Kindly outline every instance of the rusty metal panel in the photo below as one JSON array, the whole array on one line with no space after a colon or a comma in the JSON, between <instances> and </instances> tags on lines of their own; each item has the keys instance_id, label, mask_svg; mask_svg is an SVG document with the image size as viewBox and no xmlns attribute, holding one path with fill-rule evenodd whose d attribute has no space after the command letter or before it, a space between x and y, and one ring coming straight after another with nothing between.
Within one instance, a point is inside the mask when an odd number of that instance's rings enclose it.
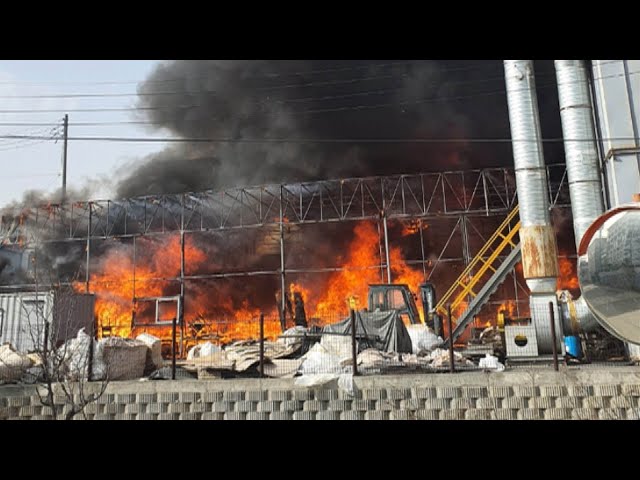
<instances>
[{"instance_id":1,"label":"rusty metal panel","mask_svg":"<svg viewBox=\"0 0 640 480\"><path fill-rule=\"evenodd\" d=\"M59 292L55 298L53 312L53 321L55 336L57 342L63 342L71 338L75 338L80 329L84 329L87 334L91 335L95 332L94 321L95 294L80 294L72 292Z\"/></svg>"},{"instance_id":2,"label":"rusty metal panel","mask_svg":"<svg viewBox=\"0 0 640 480\"><path fill-rule=\"evenodd\" d=\"M525 279L534 278L542 278L557 277L559 273L557 257L558 257L555 233L552 226L548 225L533 225L520 228L520 238L522 246L522 255L523 271Z\"/></svg>"}]
</instances>

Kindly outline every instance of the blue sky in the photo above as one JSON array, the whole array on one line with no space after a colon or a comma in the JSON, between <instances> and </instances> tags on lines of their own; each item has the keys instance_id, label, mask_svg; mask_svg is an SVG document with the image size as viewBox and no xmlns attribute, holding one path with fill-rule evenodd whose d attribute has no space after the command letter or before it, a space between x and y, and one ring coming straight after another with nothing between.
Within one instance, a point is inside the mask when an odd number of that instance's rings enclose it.
<instances>
[{"instance_id":1,"label":"blue sky","mask_svg":"<svg viewBox=\"0 0 640 480\"><path fill-rule=\"evenodd\" d=\"M49 113L0 113L0 123L61 123L66 110L98 108L129 108L135 105L136 95L108 98L18 98L26 95L91 94L135 94L138 82L144 80L159 60L70 60L31 61L0 61L0 110L62 110ZM0 206L21 198L26 190L34 189L52 192L61 185L62 142L4 139L0 138L0 160L2 167L0 195ZM161 150L164 144L91 142L71 141L68 147L68 184L70 188L84 186L90 178L98 187L92 197L106 198L113 194L110 186L121 169L150 153ZM121 122L141 120L134 111L114 112L69 112L69 136L166 136L168 132L156 132L143 125L127 125L73 126L73 122ZM40 135L50 133L52 126L0 126L0 135Z\"/></svg>"}]
</instances>

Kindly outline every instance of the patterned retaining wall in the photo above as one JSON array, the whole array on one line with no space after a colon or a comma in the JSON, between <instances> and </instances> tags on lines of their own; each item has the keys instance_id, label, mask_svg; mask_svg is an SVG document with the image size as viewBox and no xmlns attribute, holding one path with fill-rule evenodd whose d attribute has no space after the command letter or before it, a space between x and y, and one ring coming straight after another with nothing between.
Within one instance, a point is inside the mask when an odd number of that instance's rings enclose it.
<instances>
[{"instance_id":1,"label":"patterned retaining wall","mask_svg":"<svg viewBox=\"0 0 640 480\"><path fill-rule=\"evenodd\" d=\"M86 419L103 420L393 420L416 420L554 419L640 419L640 367L616 367L608 369L595 368L569 369L559 372L535 370L519 370L500 373L473 373L359 377L354 380L357 388L354 396L339 389L336 383L309 389L296 386L293 379L196 380L131 382L113 382L97 402L86 407ZM33 387L1 386L0 391L0 419L52 419L52 409L41 405ZM58 413L66 410L64 396L56 396Z\"/></svg>"}]
</instances>

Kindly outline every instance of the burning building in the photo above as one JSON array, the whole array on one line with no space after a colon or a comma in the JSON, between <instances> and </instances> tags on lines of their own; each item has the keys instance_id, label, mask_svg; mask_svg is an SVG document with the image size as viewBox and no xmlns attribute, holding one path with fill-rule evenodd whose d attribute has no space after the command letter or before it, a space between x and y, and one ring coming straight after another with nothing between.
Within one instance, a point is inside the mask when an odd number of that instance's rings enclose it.
<instances>
[{"instance_id":1,"label":"burning building","mask_svg":"<svg viewBox=\"0 0 640 480\"><path fill-rule=\"evenodd\" d=\"M181 345L207 337L222 343L257 335L257 315L266 314L268 336L280 332L279 311L283 311L284 294L293 290L302 294L310 324L323 324L341 319L347 312L347 298L363 308L368 284L390 281L407 284L415 291L418 284L428 279L446 291L515 204L515 181L508 147L477 145L472 149L463 139L478 136L507 137L507 105L477 91L470 92L474 108L464 109L453 100L468 84L487 86L488 75L481 64L471 71L460 64L446 68L436 62L351 62L336 80L335 68L318 62L238 62L175 62L163 64L139 87L140 101L153 125L185 138L218 137L222 141L178 144L150 157L120 178L115 200L55 204L24 209L3 224L7 244L28 243L38 253L39 265L50 264L49 281L95 294L98 335L134 335L145 330L168 338L174 318L179 325ZM515 268L480 321L494 321L503 303L511 301L524 316L528 307L522 274ZM549 187L555 208L567 210L568 196L562 166L548 166ZM321 142L313 139L380 138L383 130L387 139L448 138L450 142ZM378 101L365 120L359 115L363 81ZM487 107L499 104L495 122L485 122ZM493 81L504 86L500 63ZM400 104L402 108L389 111L384 104ZM340 91L323 93L328 83ZM169 84L176 95L163 95ZM27 285L34 277L33 272L22 280ZM327 107L326 101L344 103ZM279 138L300 139L278 143ZM499 163L505 167L480 168Z\"/></svg>"}]
</instances>

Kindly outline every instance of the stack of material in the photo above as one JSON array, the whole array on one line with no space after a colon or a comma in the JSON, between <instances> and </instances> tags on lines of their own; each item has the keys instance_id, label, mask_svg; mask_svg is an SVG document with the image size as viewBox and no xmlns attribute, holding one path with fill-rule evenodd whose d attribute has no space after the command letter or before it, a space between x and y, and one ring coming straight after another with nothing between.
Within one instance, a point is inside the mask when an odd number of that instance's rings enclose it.
<instances>
[{"instance_id":1,"label":"stack of material","mask_svg":"<svg viewBox=\"0 0 640 480\"><path fill-rule=\"evenodd\" d=\"M145 365L145 372L151 372L162 367L163 365L163 361L161 349L161 339L146 333L144 333L136 337L137 340L143 343L147 346L147 351Z\"/></svg>"},{"instance_id":2,"label":"stack of material","mask_svg":"<svg viewBox=\"0 0 640 480\"><path fill-rule=\"evenodd\" d=\"M140 378L144 375L148 348L146 344L141 341L116 337L109 337L99 341L99 347L102 359L106 365L107 373L108 380L128 380Z\"/></svg>"},{"instance_id":3,"label":"stack of material","mask_svg":"<svg viewBox=\"0 0 640 480\"><path fill-rule=\"evenodd\" d=\"M384 352L371 348L365 350L358 354L357 361L358 366L367 369L382 369L401 365L398 358L398 354L388 352Z\"/></svg>"},{"instance_id":4,"label":"stack of material","mask_svg":"<svg viewBox=\"0 0 640 480\"><path fill-rule=\"evenodd\" d=\"M358 366L366 370L376 369L377 370L388 370L398 368L413 368L426 367L430 366L431 360L428 356L415 354L387 352L383 352L373 349L366 349L357 356Z\"/></svg>"},{"instance_id":5,"label":"stack of material","mask_svg":"<svg viewBox=\"0 0 640 480\"><path fill-rule=\"evenodd\" d=\"M430 361L430 366L434 368L439 368L450 367L450 354L448 350L440 349L439 348L435 350L427 357ZM470 361L457 352L454 352L454 361L456 366L474 366L473 362Z\"/></svg>"},{"instance_id":6,"label":"stack of material","mask_svg":"<svg viewBox=\"0 0 640 480\"><path fill-rule=\"evenodd\" d=\"M216 371L244 372L258 365L260 357L260 346L258 342L250 341L243 341L233 343L222 350L216 351L208 355L191 359L184 365L185 369L198 372L199 377L211 375L216 376ZM265 374L269 376L279 376L286 375L290 376L295 362L295 371L299 364L297 360L285 361L280 360L293 354L301 348L301 343L287 345L283 342L264 341Z\"/></svg>"},{"instance_id":7,"label":"stack of material","mask_svg":"<svg viewBox=\"0 0 640 480\"><path fill-rule=\"evenodd\" d=\"M11 382L16 381L21 378L25 371L32 366L33 362L30 357L17 351L9 344L0 345L0 382Z\"/></svg>"}]
</instances>

